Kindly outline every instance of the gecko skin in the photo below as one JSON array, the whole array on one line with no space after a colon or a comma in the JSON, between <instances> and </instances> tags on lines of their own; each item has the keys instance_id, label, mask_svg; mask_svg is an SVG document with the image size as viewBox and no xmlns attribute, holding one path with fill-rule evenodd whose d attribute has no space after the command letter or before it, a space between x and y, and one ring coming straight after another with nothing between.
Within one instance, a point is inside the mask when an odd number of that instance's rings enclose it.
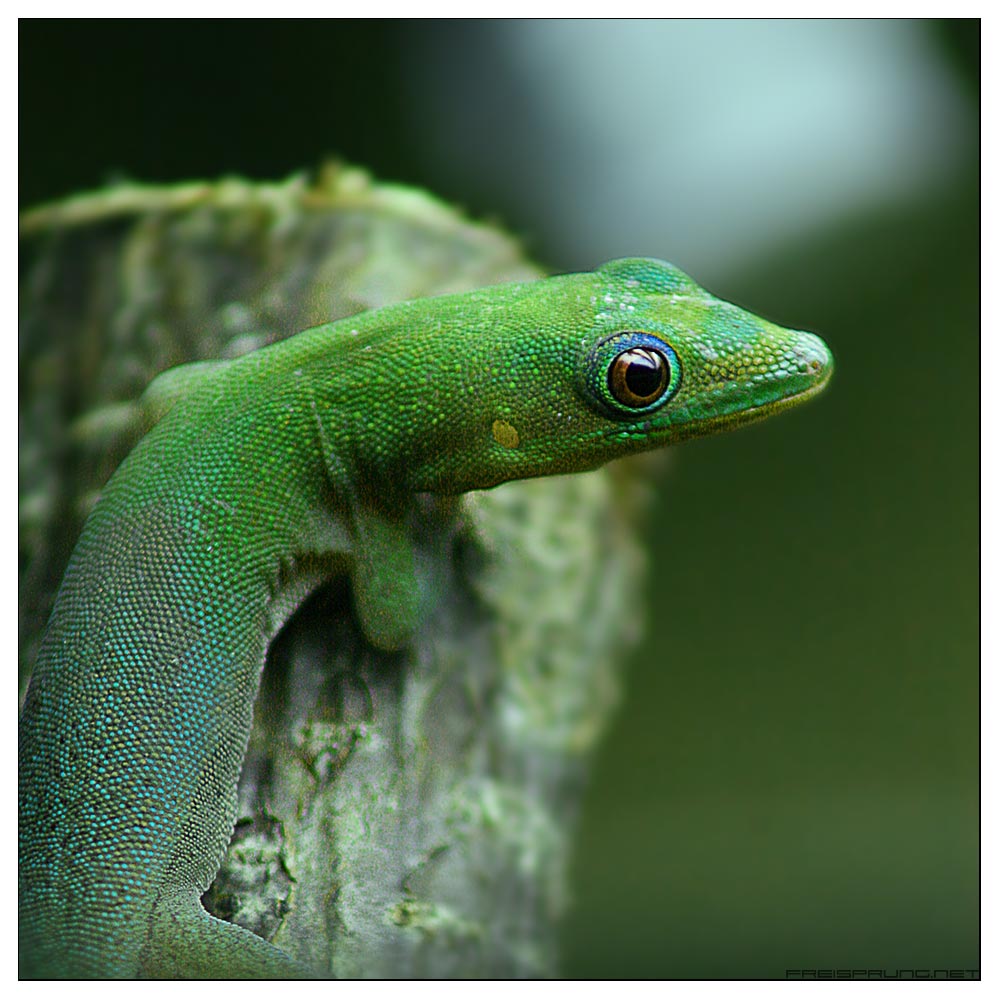
<instances>
[{"instance_id":1,"label":"gecko skin","mask_svg":"<svg viewBox=\"0 0 1000 1000\"><path fill-rule=\"evenodd\" d=\"M19 908L21 977L290 977L310 974L282 951L243 929L209 916L199 902L223 859L234 825L237 786L268 642L310 590L336 572L348 574L358 621L371 644L387 651L407 645L421 625L421 597L409 524L417 493L454 495L516 479L589 470L615 458L749 423L817 394L832 374L832 356L817 336L776 326L709 295L675 267L656 260L626 258L587 272L403 303L319 327L235 360L183 366L156 379L144 399L158 420L113 476L89 518L64 576L26 699L19 730Z\"/></svg>"}]
</instances>

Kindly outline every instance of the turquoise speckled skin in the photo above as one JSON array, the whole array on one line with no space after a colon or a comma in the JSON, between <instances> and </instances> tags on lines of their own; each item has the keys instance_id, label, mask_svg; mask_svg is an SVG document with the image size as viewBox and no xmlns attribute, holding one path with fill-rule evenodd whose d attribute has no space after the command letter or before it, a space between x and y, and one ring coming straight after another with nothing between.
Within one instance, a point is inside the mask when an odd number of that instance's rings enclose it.
<instances>
[{"instance_id":1,"label":"turquoise speckled skin","mask_svg":"<svg viewBox=\"0 0 1000 1000\"><path fill-rule=\"evenodd\" d=\"M62 584L27 696L20 725L20 972L25 977L290 976L310 974L264 940L205 914L198 899L218 870L233 828L237 785L267 644L285 619L321 579L347 573L360 623L372 644L390 650L406 644L420 625L420 595L408 526L415 493L457 494L514 479L594 469L608 460L757 420L819 392L833 370L831 356L818 337L778 327L712 297L674 267L657 260L615 260L596 271L392 306L311 330L237 360L182 367L160 377L145 396L155 425L113 476L85 527Z\"/></svg>"}]
</instances>

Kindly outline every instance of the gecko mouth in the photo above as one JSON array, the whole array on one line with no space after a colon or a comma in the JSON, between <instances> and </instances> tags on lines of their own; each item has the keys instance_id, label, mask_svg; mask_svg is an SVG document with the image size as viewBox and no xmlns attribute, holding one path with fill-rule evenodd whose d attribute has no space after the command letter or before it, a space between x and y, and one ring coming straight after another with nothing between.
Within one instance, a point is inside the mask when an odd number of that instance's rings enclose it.
<instances>
[{"instance_id":1,"label":"gecko mouth","mask_svg":"<svg viewBox=\"0 0 1000 1000\"><path fill-rule=\"evenodd\" d=\"M824 366L817 366L817 373L816 380L804 388L792 393L748 409L742 413L733 414L736 420L746 416L750 422L768 416L804 402L823 391L830 380L833 370L832 363Z\"/></svg>"},{"instance_id":2,"label":"gecko mouth","mask_svg":"<svg viewBox=\"0 0 1000 1000\"><path fill-rule=\"evenodd\" d=\"M785 410L799 405L817 395L824 390L832 375L832 364L818 366L815 380L802 389L750 408L722 417L711 419L710 423L712 427L734 427L757 422Z\"/></svg>"},{"instance_id":3,"label":"gecko mouth","mask_svg":"<svg viewBox=\"0 0 1000 1000\"><path fill-rule=\"evenodd\" d=\"M822 341L811 336L811 348L806 371L774 385L775 397L753 406L737 407L729 412L709 414L684 422L673 423L663 429L672 442L733 429L762 421L776 414L804 403L824 390L833 374L833 358ZM793 381L800 387L788 392L788 383ZM781 392L783 382L785 391Z\"/></svg>"}]
</instances>

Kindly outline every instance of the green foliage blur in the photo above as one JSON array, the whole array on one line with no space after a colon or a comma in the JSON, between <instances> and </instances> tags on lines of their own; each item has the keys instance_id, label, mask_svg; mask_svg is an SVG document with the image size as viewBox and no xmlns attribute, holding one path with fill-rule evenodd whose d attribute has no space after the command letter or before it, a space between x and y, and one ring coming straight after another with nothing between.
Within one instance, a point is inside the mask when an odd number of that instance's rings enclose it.
<instances>
[{"instance_id":1,"label":"green foliage blur","mask_svg":"<svg viewBox=\"0 0 1000 1000\"><path fill-rule=\"evenodd\" d=\"M784 978L788 969L979 969L979 650L978 646L979 260L979 22L811 22L811 29L776 22L587 22L20 22L20 201L25 207L123 177L157 182L220 175L278 178L335 154L383 178L417 185L513 228L533 256L552 270L587 268L627 252L670 258L717 294L779 322L821 333L838 359L835 379L824 397L769 424L678 448L655 483L657 498L645 528L652 573L645 640L631 662L623 704L591 779L574 866L574 903L565 926L566 975L587 977ZM664 76L679 36L695 67L726 51L708 84L683 93ZM652 102L629 130L629 109ZM625 69L601 75L608 59Z\"/></svg>"}]
</instances>

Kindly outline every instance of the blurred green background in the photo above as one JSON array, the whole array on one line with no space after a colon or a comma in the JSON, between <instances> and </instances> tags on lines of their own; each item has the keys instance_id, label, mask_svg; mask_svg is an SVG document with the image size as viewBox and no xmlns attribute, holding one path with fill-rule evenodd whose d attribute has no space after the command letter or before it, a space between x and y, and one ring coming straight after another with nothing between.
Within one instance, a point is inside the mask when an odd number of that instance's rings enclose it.
<instances>
[{"instance_id":1,"label":"blurred green background","mask_svg":"<svg viewBox=\"0 0 1000 1000\"><path fill-rule=\"evenodd\" d=\"M816 330L832 346L839 370L827 394L810 406L766 425L676 449L657 480L655 509L645 528L652 565L647 637L630 664L625 698L592 777L574 863L574 904L563 933L567 975L602 977L784 977L786 969L970 969L979 967L979 651L978 647L979 259L979 22L841 21L775 22L114 22L20 21L20 201L24 207L122 177L161 182L234 173L270 180L335 155L366 166L382 179L418 184L516 232L534 258L553 271L589 268L613 256L645 253L674 261L712 291L783 324Z\"/></svg>"}]
</instances>

